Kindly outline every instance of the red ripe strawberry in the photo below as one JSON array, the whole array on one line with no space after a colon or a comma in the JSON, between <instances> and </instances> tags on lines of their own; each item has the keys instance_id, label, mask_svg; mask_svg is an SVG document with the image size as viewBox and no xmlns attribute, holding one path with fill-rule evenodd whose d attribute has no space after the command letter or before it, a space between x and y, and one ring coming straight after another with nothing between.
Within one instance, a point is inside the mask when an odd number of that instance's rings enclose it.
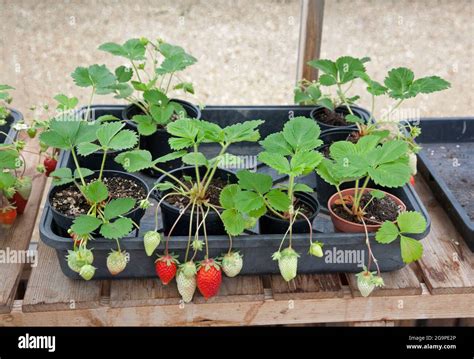
<instances>
[{"instance_id":1,"label":"red ripe strawberry","mask_svg":"<svg viewBox=\"0 0 474 359\"><path fill-rule=\"evenodd\" d=\"M415 185L415 181L414 176L411 176L410 178L410 182L413 187Z\"/></svg>"},{"instance_id":2,"label":"red ripe strawberry","mask_svg":"<svg viewBox=\"0 0 474 359\"><path fill-rule=\"evenodd\" d=\"M17 182L15 186L16 191L12 198L18 214L23 214L29 197L31 193L32 187L32 181L31 177L26 176L21 178L17 179Z\"/></svg>"},{"instance_id":3,"label":"red ripe strawberry","mask_svg":"<svg viewBox=\"0 0 474 359\"><path fill-rule=\"evenodd\" d=\"M168 255L160 256L155 262L155 266L156 272L161 281L162 281L163 285L167 285L175 276L177 271L177 266L178 262L175 257L175 256L167 254Z\"/></svg>"},{"instance_id":4,"label":"red ripe strawberry","mask_svg":"<svg viewBox=\"0 0 474 359\"><path fill-rule=\"evenodd\" d=\"M56 169L57 161L55 158L51 157L46 157L43 163L45 167L45 173L48 178L50 176L48 175Z\"/></svg>"},{"instance_id":5,"label":"red ripe strawberry","mask_svg":"<svg viewBox=\"0 0 474 359\"><path fill-rule=\"evenodd\" d=\"M16 219L17 215L17 211L15 207L11 206L7 206L7 207L0 209L0 225L2 225L2 227L9 228L12 226Z\"/></svg>"},{"instance_id":6,"label":"red ripe strawberry","mask_svg":"<svg viewBox=\"0 0 474 359\"><path fill-rule=\"evenodd\" d=\"M200 263L199 268L197 275L197 286L200 292L206 300L211 297L215 296L219 291L222 280L222 272L220 267L218 263L212 259L206 259Z\"/></svg>"}]
</instances>

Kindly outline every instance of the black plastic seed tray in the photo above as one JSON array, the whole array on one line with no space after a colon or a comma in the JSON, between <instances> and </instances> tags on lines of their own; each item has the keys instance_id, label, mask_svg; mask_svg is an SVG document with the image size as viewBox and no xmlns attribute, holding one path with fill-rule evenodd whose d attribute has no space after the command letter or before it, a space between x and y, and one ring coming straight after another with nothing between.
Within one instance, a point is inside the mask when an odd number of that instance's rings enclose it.
<instances>
[{"instance_id":1,"label":"black plastic seed tray","mask_svg":"<svg viewBox=\"0 0 474 359\"><path fill-rule=\"evenodd\" d=\"M0 126L0 144L5 143L11 143L16 136L16 131L13 127L14 124L22 120L23 118L22 114L16 110L12 109L10 109L10 113L8 117L6 118L6 122L5 124ZM8 136L4 135L7 134Z\"/></svg>"},{"instance_id":2,"label":"black plastic seed tray","mask_svg":"<svg viewBox=\"0 0 474 359\"><path fill-rule=\"evenodd\" d=\"M419 155L418 169L429 184L435 196L444 208L467 243L470 249L474 252L474 117L467 118L423 118L420 122L422 133L417 140L423 147Z\"/></svg>"},{"instance_id":3,"label":"black plastic seed tray","mask_svg":"<svg viewBox=\"0 0 474 359\"><path fill-rule=\"evenodd\" d=\"M323 242L324 257L316 258L307 254L309 243L309 234L297 234L293 236L293 248L301 255L298 265L298 273L339 272L358 272L362 270L362 265L367 265L368 253L365 246L365 234L335 233L327 211L325 203L321 203L322 210L313 223L314 230L313 239ZM271 133L281 130L285 122L292 116L309 116L312 107L278 106L209 106L202 111L202 118L224 126L252 119L261 119L266 121L260 128L262 138ZM241 274L270 274L279 272L277 262L272 260L271 256L278 248L283 235L261 235L256 227L252 232L234 238L233 248L240 251L244 256L244 265ZM140 223L140 230L121 240L121 247L129 253L130 261L125 270L113 278L133 278L156 277L154 263L156 256L148 257L145 253L143 243L143 233L154 228L154 207L150 207ZM62 270L68 277L79 278L78 274L70 270L65 259L68 250L72 248L72 241L67 234L61 232L53 221L51 210L47 204L40 223L40 236L44 243L56 249ZM404 267L400 252L400 244L398 240L388 245L377 244L371 235L372 249L383 271L392 271ZM112 279L106 267L106 258L111 249L116 247L114 241L97 237L88 247L94 248L94 265L97 269L95 279ZM250 167L254 166L258 172L271 174L275 183L285 182L285 178L264 165L253 160L260 151L260 146L254 142L232 147L230 153L249 157L247 163ZM417 239L424 238L430 231L430 220L426 210L411 186L388 191L402 199L409 210L421 211L427 220L428 226L424 234L418 235ZM227 251L229 242L227 236L209 236L210 256L218 256ZM183 260L188 238L179 236L172 236L168 247ZM69 152L62 152L59 161L59 167L72 166ZM305 183L314 188L316 184L316 173L304 177L301 182ZM113 115L119 115L123 106L102 106ZM207 145L202 151L210 154L215 152L217 148ZM151 186L157 179L140 174ZM156 251L162 253L164 249L164 240Z\"/></svg>"}]
</instances>

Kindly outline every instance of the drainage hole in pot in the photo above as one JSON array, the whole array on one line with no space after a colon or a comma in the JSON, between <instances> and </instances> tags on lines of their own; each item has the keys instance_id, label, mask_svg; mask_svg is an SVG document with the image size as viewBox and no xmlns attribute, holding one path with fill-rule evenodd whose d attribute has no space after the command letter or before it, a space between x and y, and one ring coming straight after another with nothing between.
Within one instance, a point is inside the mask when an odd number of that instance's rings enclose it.
<instances>
[{"instance_id":1,"label":"drainage hole in pot","mask_svg":"<svg viewBox=\"0 0 474 359\"><path fill-rule=\"evenodd\" d=\"M59 212L67 216L72 217L87 213L90 207L86 200L75 185L72 185L60 190L55 193L52 199L52 206ZM138 201L145 199L147 194L144 188L133 180L120 177L104 177L103 181L108 189L110 199L123 198L133 198ZM87 184L92 182L95 180L86 181Z\"/></svg>"},{"instance_id":2,"label":"drainage hole in pot","mask_svg":"<svg viewBox=\"0 0 474 359\"><path fill-rule=\"evenodd\" d=\"M389 196L386 196L381 199L374 198L369 204L365 210L366 214L363 219L373 220L373 223L366 223L369 224L377 224L387 220L392 222L396 220L400 209L397 203ZM348 221L361 224L362 222L358 220L355 216L346 211L341 204L336 204L332 209L336 215ZM361 197L360 205L363 209L367 203L371 199L371 195L366 193ZM350 208L353 207L349 204L345 204Z\"/></svg>"}]
</instances>

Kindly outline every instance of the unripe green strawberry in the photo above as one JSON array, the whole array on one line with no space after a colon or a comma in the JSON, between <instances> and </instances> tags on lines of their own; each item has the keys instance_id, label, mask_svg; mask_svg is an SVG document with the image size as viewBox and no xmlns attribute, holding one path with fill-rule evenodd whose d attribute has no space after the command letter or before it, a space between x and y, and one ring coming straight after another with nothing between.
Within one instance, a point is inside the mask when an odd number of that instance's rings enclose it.
<instances>
[{"instance_id":1,"label":"unripe green strawberry","mask_svg":"<svg viewBox=\"0 0 474 359\"><path fill-rule=\"evenodd\" d=\"M318 242L314 242L310 244L309 254L314 256L317 257L323 257L322 245L323 245L322 243Z\"/></svg>"},{"instance_id":2,"label":"unripe green strawberry","mask_svg":"<svg viewBox=\"0 0 474 359\"><path fill-rule=\"evenodd\" d=\"M68 255L66 257L68 265L69 268L75 272L79 273L84 263L79 260L78 257L77 252L72 251L68 251Z\"/></svg>"},{"instance_id":3,"label":"unripe green strawberry","mask_svg":"<svg viewBox=\"0 0 474 359\"><path fill-rule=\"evenodd\" d=\"M180 270L181 270L185 277L186 276L188 278L194 278L197 272L196 264L192 261L188 261L182 265Z\"/></svg>"},{"instance_id":4,"label":"unripe green strawberry","mask_svg":"<svg viewBox=\"0 0 474 359\"><path fill-rule=\"evenodd\" d=\"M297 273L297 267L298 259L299 255L291 248L287 248L282 251L274 253L273 259L278 261L279 270L284 280L288 282L296 277Z\"/></svg>"},{"instance_id":5,"label":"unripe green strawberry","mask_svg":"<svg viewBox=\"0 0 474 359\"><path fill-rule=\"evenodd\" d=\"M107 267L109 271L112 275L116 275L122 272L126 267L127 263L127 258L126 253L124 250L123 252L117 251L113 251L108 255L107 260Z\"/></svg>"},{"instance_id":6,"label":"unripe green strawberry","mask_svg":"<svg viewBox=\"0 0 474 359\"><path fill-rule=\"evenodd\" d=\"M176 279L178 291L183 299L184 303L189 303L192 299L196 289L197 284L196 283L196 278L195 276L187 277L181 269L177 274Z\"/></svg>"},{"instance_id":7,"label":"unripe green strawberry","mask_svg":"<svg viewBox=\"0 0 474 359\"><path fill-rule=\"evenodd\" d=\"M155 231L149 231L145 233L144 238L144 243L145 251L148 256L151 256L156 249L159 245L161 241L161 234Z\"/></svg>"},{"instance_id":8,"label":"unripe green strawberry","mask_svg":"<svg viewBox=\"0 0 474 359\"><path fill-rule=\"evenodd\" d=\"M356 275L358 288L362 296L365 297L369 296L375 287L380 287L384 285L384 282L382 277L376 275L376 272L369 272L364 266L364 270Z\"/></svg>"},{"instance_id":9,"label":"unripe green strawberry","mask_svg":"<svg viewBox=\"0 0 474 359\"><path fill-rule=\"evenodd\" d=\"M369 272L364 272L357 274L357 285L360 292L363 297L365 297L369 296L374 289L375 285L372 281L372 274Z\"/></svg>"},{"instance_id":10,"label":"unripe green strawberry","mask_svg":"<svg viewBox=\"0 0 474 359\"><path fill-rule=\"evenodd\" d=\"M37 130L35 127L29 127L26 132L27 132L27 134L30 138L34 138L36 136Z\"/></svg>"},{"instance_id":11,"label":"unripe green strawberry","mask_svg":"<svg viewBox=\"0 0 474 359\"><path fill-rule=\"evenodd\" d=\"M84 280L88 280L92 279L95 273L96 268L91 265L87 264L81 267L79 274Z\"/></svg>"},{"instance_id":12,"label":"unripe green strawberry","mask_svg":"<svg viewBox=\"0 0 474 359\"><path fill-rule=\"evenodd\" d=\"M84 262L84 264L92 264L94 259L94 258L93 254L91 250L86 248L80 248L77 252L77 257L79 261Z\"/></svg>"},{"instance_id":13,"label":"unripe green strawberry","mask_svg":"<svg viewBox=\"0 0 474 359\"><path fill-rule=\"evenodd\" d=\"M229 277L233 277L237 276L240 272L243 266L243 259L239 252L232 252L231 253L227 253L223 258L221 264L223 272Z\"/></svg>"}]
</instances>

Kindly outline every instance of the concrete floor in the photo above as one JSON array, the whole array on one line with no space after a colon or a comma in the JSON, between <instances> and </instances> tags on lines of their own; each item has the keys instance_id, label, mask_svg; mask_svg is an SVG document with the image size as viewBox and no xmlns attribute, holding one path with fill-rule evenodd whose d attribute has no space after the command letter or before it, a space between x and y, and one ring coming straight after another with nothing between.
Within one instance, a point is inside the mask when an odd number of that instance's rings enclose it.
<instances>
[{"instance_id":1,"label":"concrete floor","mask_svg":"<svg viewBox=\"0 0 474 359\"><path fill-rule=\"evenodd\" d=\"M51 97L58 92L77 95L84 103L87 91L74 87L70 75L76 66L105 63L112 68L120 63L109 55L96 49L100 43L111 41L120 42L132 37L161 37L184 48L198 58L198 63L185 73L184 77L194 82L199 101L208 104L291 104L296 73L300 4L299 0L224 0L193 1L111 0L107 1L77 0L0 0L0 83L7 83L17 88L14 94L14 105L28 116L28 107L50 101ZM390 67L407 66L414 69L416 76L437 74L452 82L452 90L408 101L402 116L465 116L473 114L473 16L474 2L469 0L434 1L326 0L322 49L322 57L334 58L342 55L369 56L373 59L367 70L381 81ZM377 110L384 110L389 103L381 100ZM110 98L100 97L97 102L113 102ZM369 108L365 100L362 105Z\"/></svg>"}]
</instances>

